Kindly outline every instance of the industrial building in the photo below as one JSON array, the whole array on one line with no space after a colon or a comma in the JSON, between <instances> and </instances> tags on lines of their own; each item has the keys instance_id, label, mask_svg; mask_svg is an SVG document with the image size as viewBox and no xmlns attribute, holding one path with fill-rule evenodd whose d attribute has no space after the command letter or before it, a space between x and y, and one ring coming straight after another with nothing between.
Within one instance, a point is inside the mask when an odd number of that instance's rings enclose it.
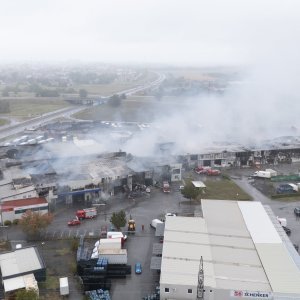
<instances>
[{"instance_id":1,"label":"industrial building","mask_svg":"<svg viewBox=\"0 0 300 300\"><path fill-rule=\"evenodd\" d=\"M38 212L41 214L45 214L49 212L48 203L46 199L40 197L36 197L34 198L18 199L10 201L3 202L0 206L0 223L4 223L6 221L10 221L12 222L17 219L21 219L22 215L28 210L30 210L34 212Z\"/></svg>"},{"instance_id":2,"label":"industrial building","mask_svg":"<svg viewBox=\"0 0 300 300\"><path fill-rule=\"evenodd\" d=\"M46 268L42 258L39 253L37 247L29 247L27 248L23 248L10 252L0 254L0 264L2 284L6 295L11 293L19 289L35 289L38 293L38 287L37 282L44 281L46 280Z\"/></svg>"},{"instance_id":3,"label":"industrial building","mask_svg":"<svg viewBox=\"0 0 300 300\"><path fill-rule=\"evenodd\" d=\"M254 148L247 147L240 145L216 145L202 150L197 153L185 155L182 159L189 167L205 166L215 166L226 167L233 166L231 167L258 166L269 164L276 165L282 163L291 163L300 161L300 143L297 138L291 139L291 137L287 138L283 137L281 141L273 141L266 145L258 146Z\"/></svg>"},{"instance_id":4,"label":"industrial building","mask_svg":"<svg viewBox=\"0 0 300 300\"><path fill-rule=\"evenodd\" d=\"M29 175L23 170L16 166L2 169L2 177L0 180L0 198L1 202L9 201L19 199L38 197L38 194L33 184Z\"/></svg>"},{"instance_id":5,"label":"industrial building","mask_svg":"<svg viewBox=\"0 0 300 300\"><path fill-rule=\"evenodd\" d=\"M42 196L47 198L48 202L54 206L59 202L64 202L68 204L75 202L97 203L102 201L102 196L106 198L121 192L129 194L133 191L136 198L144 192L144 188L157 182L160 183L164 180L170 181L180 181L182 177L182 165L173 158L167 161L148 158L136 158L122 151L107 153L103 153L103 146L93 139L79 139L75 136L65 141L55 142L32 145L21 145L6 147L6 156L13 151L9 159L3 154L3 158L0 162L0 198L1 202Z\"/></svg>"},{"instance_id":6,"label":"industrial building","mask_svg":"<svg viewBox=\"0 0 300 300\"><path fill-rule=\"evenodd\" d=\"M162 300L173 299L204 299L215 300L238 299L300 299L300 257L289 240L269 207L265 207L259 202L220 200L202 200L203 217L167 217L165 224L164 239L162 254L160 284L160 294Z\"/></svg>"}]
</instances>

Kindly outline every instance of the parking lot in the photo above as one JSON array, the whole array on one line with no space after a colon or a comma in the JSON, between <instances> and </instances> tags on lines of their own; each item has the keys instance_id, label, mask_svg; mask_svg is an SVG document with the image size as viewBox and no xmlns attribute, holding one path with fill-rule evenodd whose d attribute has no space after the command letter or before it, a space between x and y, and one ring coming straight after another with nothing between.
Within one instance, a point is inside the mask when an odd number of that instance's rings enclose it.
<instances>
[{"instance_id":1,"label":"parking lot","mask_svg":"<svg viewBox=\"0 0 300 300\"><path fill-rule=\"evenodd\" d=\"M54 220L45 233L44 238L51 240L69 238L73 236L78 237L82 235L89 237L88 242L92 245L100 235L100 229L102 225L109 225L109 220L112 213L121 209L125 210L128 219L130 214L136 223L136 233L128 236L125 246L128 251L128 262L132 267L132 275L127 275L126 279L113 279L112 284L111 295L114 300L128 299L137 300L153 292L159 281L159 274L155 271L150 269L150 263L152 255L153 242L159 242L159 238L155 236L155 231L150 226L151 220L155 218L161 218L168 212L174 212L184 214L194 210L193 206L179 204L184 199L179 191L179 185L174 184L173 191L169 194L165 194L159 189L152 189L150 197L146 195L140 198L132 199L124 198L120 195L112 200L105 210L100 211L97 218L89 220L83 220L80 226L68 226L67 222L74 217L77 209L83 208L82 206L74 205L70 207L59 208L55 214ZM138 275L134 273L134 266L136 262L140 262L142 266L142 273ZM125 234L127 228L124 228ZM144 230L141 226L144 225Z\"/></svg>"}]
</instances>

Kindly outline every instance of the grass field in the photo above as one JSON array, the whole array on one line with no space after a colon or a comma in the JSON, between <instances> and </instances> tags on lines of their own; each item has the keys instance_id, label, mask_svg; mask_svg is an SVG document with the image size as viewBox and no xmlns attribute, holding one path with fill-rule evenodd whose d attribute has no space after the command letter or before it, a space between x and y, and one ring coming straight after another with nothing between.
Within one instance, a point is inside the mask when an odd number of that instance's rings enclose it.
<instances>
[{"instance_id":1,"label":"grass field","mask_svg":"<svg viewBox=\"0 0 300 300\"><path fill-rule=\"evenodd\" d=\"M3 126L9 124L9 121L6 119L1 119L0 117L0 126Z\"/></svg>"},{"instance_id":2,"label":"grass field","mask_svg":"<svg viewBox=\"0 0 300 300\"><path fill-rule=\"evenodd\" d=\"M37 116L42 114L60 109L69 106L69 104L61 99L45 98L23 99L14 98L9 100L11 112L3 115L13 117L19 119L25 119Z\"/></svg>"},{"instance_id":3,"label":"grass field","mask_svg":"<svg viewBox=\"0 0 300 300\"><path fill-rule=\"evenodd\" d=\"M145 72L140 78L134 81L130 82L125 82L119 81L113 82L109 84L92 84L74 85L73 87L77 92L81 89L85 89L87 90L89 94L93 94L105 96L109 96L114 94L115 93L125 90L153 81L157 78L156 74L152 72Z\"/></svg>"},{"instance_id":4,"label":"grass field","mask_svg":"<svg viewBox=\"0 0 300 300\"><path fill-rule=\"evenodd\" d=\"M134 84L130 83L123 83L120 82L116 83L107 84L87 85L74 85L74 89L76 90L85 89L88 91L89 95L94 94L104 96L109 96L115 93L119 92L123 90L129 89L135 86Z\"/></svg>"},{"instance_id":5,"label":"grass field","mask_svg":"<svg viewBox=\"0 0 300 300\"><path fill-rule=\"evenodd\" d=\"M202 195L202 198L208 199L212 199L239 200L252 200L252 198L239 187L232 181L229 179L220 177L219 180L215 180L207 179L205 182L206 187L207 185L206 191L204 195Z\"/></svg>"},{"instance_id":6,"label":"grass field","mask_svg":"<svg viewBox=\"0 0 300 300\"><path fill-rule=\"evenodd\" d=\"M198 202L201 198L204 199L228 200L252 200L251 196L246 193L230 179L222 176L216 177L203 177L203 181L206 186L205 192L197 197ZM200 180L194 178L193 174L184 181L188 182L194 180Z\"/></svg>"},{"instance_id":7,"label":"grass field","mask_svg":"<svg viewBox=\"0 0 300 300\"><path fill-rule=\"evenodd\" d=\"M208 74L204 70L198 69L182 69L178 70L173 70L169 72L176 77L184 77L185 79L201 81L204 80L211 80L215 79L214 77Z\"/></svg>"},{"instance_id":8,"label":"grass field","mask_svg":"<svg viewBox=\"0 0 300 300\"><path fill-rule=\"evenodd\" d=\"M133 96L122 101L121 105L117 107L113 107L108 104L104 104L100 106L91 107L82 112L75 115L75 117L79 119L100 121L98 120L133 122L151 122L160 115L167 115L170 111L170 107L174 108L176 105L178 110L185 106L184 100L176 97L166 97L159 101L154 97L150 96Z\"/></svg>"},{"instance_id":9,"label":"grass field","mask_svg":"<svg viewBox=\"0 0 300 300\"><path fill-rule=\"evenodd\" d=\"M97 120L119 121L142 122L151 122L154 117L154 111L151 103L146 104L148 103L132 102L125 101L122 105L118 107L113 107L108 104L106 104L88 109L80 113L75 115L75 117L80 119Z\"/></svg>"}]
</instances>

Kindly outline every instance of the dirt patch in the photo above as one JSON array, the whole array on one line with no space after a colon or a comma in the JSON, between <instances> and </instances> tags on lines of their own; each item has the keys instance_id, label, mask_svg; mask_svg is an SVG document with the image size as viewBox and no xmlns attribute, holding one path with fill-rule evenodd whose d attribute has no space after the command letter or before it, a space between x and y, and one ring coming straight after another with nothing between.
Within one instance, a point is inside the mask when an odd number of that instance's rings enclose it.
<instances>
[{"instance_id":1,"label":"dirt patch","mask_svg":"<svg viewBox=\"0 0 300 300\"><path fill-rule=\"evenodd\" d=\"M6 252L11 250L11 247L9 242L7 241L4 241L0 242L0 252Z\"/></svg>"},{"instance_id":2,"label":"dirt patch","mask_svg":"<svg viewBox=\"0 0 300 300\"><path fill-rule=\"evenodd\" d=\"M39 247L40 252L45 262L47 270L47 278L45 282L39 284L40 292L40 299L61 299L59 292L59 278L64 277L68 277L69 282L70 294L70 299L83 299L81 287L76 276L74 276L76 272L76 253L73 246L74 242L73 238L69 240L55 240L47 241Z\"/></svg>"}]
</instances>

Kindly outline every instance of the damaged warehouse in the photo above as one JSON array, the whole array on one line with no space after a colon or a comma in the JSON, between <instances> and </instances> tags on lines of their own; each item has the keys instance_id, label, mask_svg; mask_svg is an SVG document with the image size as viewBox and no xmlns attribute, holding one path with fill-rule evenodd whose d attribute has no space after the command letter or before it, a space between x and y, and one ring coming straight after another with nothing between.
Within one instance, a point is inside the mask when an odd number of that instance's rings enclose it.
<instances>
[{"instance_id":1,"label":"damaged warehouse","mask_svg":"<svg viewBox=\"0 0 300 300\"><path fill-rule=\"evenodd\" d=\"M61 203L72 204L72 202L89 204L98 203L118 193L124 193L128 196L137 196L142 195L145 191L146 187L163 180L173 181L177 181L181 180L181 164L168 164L155 161L151 159L140 159L121 151L99 155L97 150L90 149L86 152L85 142L76 139L76 143L71 142L46 144L26 147L26 151L19 151L16 158L3 159L1 171L3 176L0 189L2 197L1 202L8 200L15 200L36 197L45 197L49 204L55 205L60 202Z\"/></svg>"},{"instance_id":2,"label":"damaged warehouse","mask_svg":"<svg viewBox=\"0 0 300 300\"><path fill-rule=\"evenodd\" d=\"M269 164L276 165L282 163L291 163L300 161L300 145L296 144L286 145L287 146L279 145L270 145L265 149L250 149L239 146L221 146L207 149L198 154L189 154L185 156L181 156L181 161L189 167L201 166L238 167L249 167Z\"/></svg>"},{"instance_id":3,"label":"damaged warehouse","mask_svg":"<svg viewBox=\"0 0 300 300\"><path fill-rule=\"evenodd\" d=\"M127 196L139 197L144 194L147 186L160 186L165 181L170 182L182 180L182 167L187 168L198 166L241 167L259 166L266 164L292 163L300 160L300 145L297 140L292 140L285 139L272 141L265 145L264 149L248 148L239 145L219 144L201 151L197 154L190 154L178 156L160 153L155 157L136 157L123 151L104 153L101 144L93 139L81 140L75 137L63 141L31 145L1 147L1 172L2 176L0 189L1 195L1 202L20 199L38 197L46 197L49 204L55 204L59 202L69 204L76 202L89 204L98 203L118 193L123 193ZM174 147L176 144L169 144L168 149Z\"/></svg>"}]
</instances>

